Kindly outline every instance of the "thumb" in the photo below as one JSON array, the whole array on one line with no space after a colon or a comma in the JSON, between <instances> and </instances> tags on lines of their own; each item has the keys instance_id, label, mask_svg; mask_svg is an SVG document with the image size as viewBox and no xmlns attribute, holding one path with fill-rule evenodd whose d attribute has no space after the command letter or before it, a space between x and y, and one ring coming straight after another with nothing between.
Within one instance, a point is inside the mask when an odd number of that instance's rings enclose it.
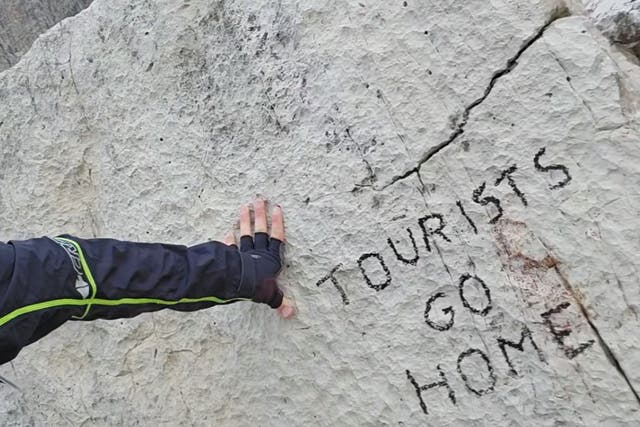
<instances>
[{"instance_id":1,"label":"thumb","mask_svg":"<svg viewBox=\"0 0 640 427\"><path fill-rule=\"evenodd\" d=\"M277 309L277 311L280 317L284 319L288 319L294 316L295 314L295 308L292 300L286 297L284 297L282 301L282 303Z\"/></svg>"},{"instance_id":2,"label":"thumb","mask_svg":"<svg viewBox=\"0 0 640 427\"><path fill-rule=\"evenodd\" d=\"M252 299L255 302L264 303L275 309L281 306L283 301L284 294L279 288L275 279L276 278L268 278L256 285L255 293Z\"/></svg>"}]
</instances>

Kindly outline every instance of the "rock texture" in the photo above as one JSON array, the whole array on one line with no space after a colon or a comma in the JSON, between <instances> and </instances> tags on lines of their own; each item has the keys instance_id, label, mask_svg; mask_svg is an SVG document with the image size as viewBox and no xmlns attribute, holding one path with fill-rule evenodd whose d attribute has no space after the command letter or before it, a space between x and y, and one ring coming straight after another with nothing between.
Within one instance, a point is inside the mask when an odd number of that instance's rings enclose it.
<instances>
[{"instance_id":1,"label":"rock texture","mask_svg":"<svg viewBox=\"0 0 640 427\"><path fill-rule=\"evenodd\" d=\"M15 381L23 391L0 386L0 420L3 425L347 425L633 425L640 415L639 261L640 161L638 111L639 69L582 18L553 1L512 0L451 2L190 0L185 2L97 0L84 12L45 33L17 65L0 75L0 215L2 239L61 233L190 244L220 236L233 225L238 204L260 194L283 205L288 216L287 265L281 281L300 309L296 319L284 322L264 307L245 303L191 314L163 312L122 321L68 324L25 351L0 373Z\"/></svg>"},{"instance_id":2,"label":"rock texture","mask_svg":"<svg viewBox=\"0 0 640 427\"><path fill-rule=\"evenodd\" d=\"M31 46L33 42L39 35L65 18L76 14L87 7L93 0L0 0L0 72L14 65Z\"/></svg>"},{"instance_id":3,"label":"rock texture","mask_svg":"<svg viewBox=\"0 0 640 427\"><path fill-rule=\"evenodd\" d=\"M624 44L637 43L640 39L640 4L635 0L592 0L586 2L586 8L600 30L614 42Z\"/></svg>"}]
</instances>

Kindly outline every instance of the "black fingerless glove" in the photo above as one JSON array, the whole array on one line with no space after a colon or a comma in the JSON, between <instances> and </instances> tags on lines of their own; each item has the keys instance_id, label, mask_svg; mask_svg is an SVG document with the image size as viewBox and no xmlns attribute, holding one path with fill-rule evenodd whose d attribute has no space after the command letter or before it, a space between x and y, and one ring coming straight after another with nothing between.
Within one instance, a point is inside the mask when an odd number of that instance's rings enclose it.
<instances>
[{"instance_id":1,"label":"black fingerless glove","mask_svg":"<svg viewBox=\"0 0 640 427\"><path fill-rule=\"evenodd\" d=\"M282 267L281 248L283 243L279 239L269 238L269 234L262 232L256 232L254 238L250 236L242 236L240 243L240 252L242 263L242 276L239 290L240 296L249 295L253 302L264 303L275 309L282 305L283 294L277 285L276 278Z\"/></svg>"}]
</instances>

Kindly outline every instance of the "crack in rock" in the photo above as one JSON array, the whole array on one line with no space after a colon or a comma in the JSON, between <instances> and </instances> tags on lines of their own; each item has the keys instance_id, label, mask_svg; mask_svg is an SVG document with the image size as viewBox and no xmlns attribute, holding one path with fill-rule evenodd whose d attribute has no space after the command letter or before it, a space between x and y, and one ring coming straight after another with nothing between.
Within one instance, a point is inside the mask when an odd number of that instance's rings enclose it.
<instances>
[{"instance_id":1,"label":"crack in rock","mask_svg":"<svg viewBox=\"0 0 640 427\"><path fill-rule=\"evenodd\" d=\"M571 15L567 7L561 7L554 10L549 18L542 27L537 30L534 35L525 41L515 55L508 59L504 67L494 72L486 88L481 96L466 106L455 129L446 140L429 149L422 157L419 161L416 166L400 175L393 177L387 184L374 190L380 191L385 189L404 179L418 172L422 165L428 161L463 134L472 110L484 102L492 92L498 80L509 73L516 67L521 56L538 40L542 37L547 29L556 21Z\"/></svg>"},{"instance_id":2,"label":"crack in rock","mask_svg":"<svg viewBox=\"0 0 640 427\"><path fill-rule=\"evenodd\" d=\"M640 396L634 387L622 366L613 352L600 333L597 327L595 326L582 302L577 296L574 289L567 279L562 273L557 264L553 268L565 287L571 294L581 313L589 325L596 338L599 345L603 351L607 359L620 375L622 376L640 406Z\"/></svg>"},{"instance_id":3,"label":"crack in rock","mask_svg":"<svg viewBox=\"0 0 640 427\"><path fill-rule=\"evenodd\" d=\"M603 351L608 361L622 377L640 406L640 396L634 387L624 369L592 320L580 297L567 278L560 269L557 262L552 267L565 289L569 292L580 311L580 312L587 322L596 338L597 343ZM552 254L551 247L544 241L537 239L545 249L548 255L553 259L557 259Z\"/></svg>"}]
</instances>

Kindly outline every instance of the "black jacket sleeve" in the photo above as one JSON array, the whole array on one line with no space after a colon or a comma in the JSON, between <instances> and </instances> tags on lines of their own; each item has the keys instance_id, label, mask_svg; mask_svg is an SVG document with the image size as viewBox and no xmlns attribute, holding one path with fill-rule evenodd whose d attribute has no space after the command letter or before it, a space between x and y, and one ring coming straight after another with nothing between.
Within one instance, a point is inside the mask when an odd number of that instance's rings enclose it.
<instances>
[{"instance_id":1,"label":"black jacket sleeve","mask_svg":"<svg viewBox=\"0 0 640 427\"><path fill-rule=\"evenodd\" d=\"M43 238L0 243L0 364L10 361L17 355L21 348L39 339L68 320L110 319L135 316L141 313L168 308L184 311L192 311L216 305L248 300L271 303L275 300L281 301L281 294L275 285L256 274L256 260L260 260L262 254L242 253L236 247L217 242L210 242L190 247L174 245L127 242L109 239L80 239L69 235L55 238Z\"/></svg>"}]
</instances>

